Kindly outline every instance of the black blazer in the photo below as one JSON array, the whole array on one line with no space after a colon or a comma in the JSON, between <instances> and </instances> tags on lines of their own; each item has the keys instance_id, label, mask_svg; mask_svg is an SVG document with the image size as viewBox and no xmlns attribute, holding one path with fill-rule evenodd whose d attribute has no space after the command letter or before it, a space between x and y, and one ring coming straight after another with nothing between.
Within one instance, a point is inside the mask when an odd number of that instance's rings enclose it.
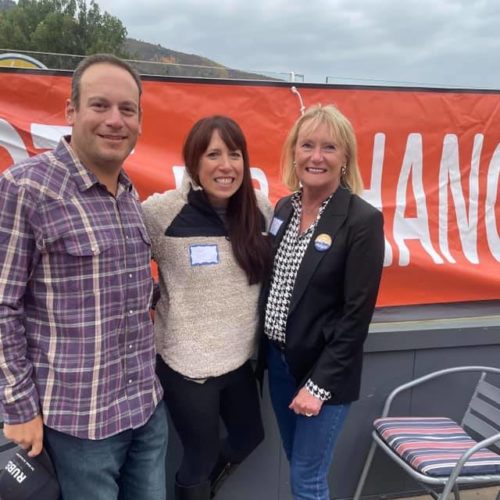
<instances>
[{"instance_id":1,"label":"black blazer","mask_svg":"<svg viewBox=\"0 0 500 500\"><path fill-rule=\"evenodd\" d=\"M331 391L332 397L326 404L346 403L358 399L360 384L364 343L375 306L383 264L384 250L383 217L381 212L345 188L339 187L325 209L309 243L298 271L291 300L286 330L286 345L285 356L300 389L310 377L319 387ZM277 203L273 221L275 228L283 220L273 239L274 252L278 247L293 212L290 195ZM323 251L316 249L315 242L318 235L329 235L332 242L330 247ZM270 283L263 287L260 311L264 312ZM267 343L262 341L258 365L263 368Z\"/></svg>"}]
</instances>

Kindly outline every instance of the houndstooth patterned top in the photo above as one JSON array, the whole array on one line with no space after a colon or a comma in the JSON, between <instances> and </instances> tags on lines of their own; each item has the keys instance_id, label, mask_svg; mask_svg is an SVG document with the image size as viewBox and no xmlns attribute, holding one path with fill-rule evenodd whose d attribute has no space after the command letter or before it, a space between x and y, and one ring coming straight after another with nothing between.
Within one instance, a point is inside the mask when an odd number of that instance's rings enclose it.
<instances>
[{"instance_id":1,"label":"houndstooth patterned top","mask_svg":"<svg viewBox=\"0 0 500 500\"><path fill-rule=\"evenodd\" d=\"M300 234L300 224L302 208L302 191L297 191L292 197L293 214L275 256L269 296L266 304L264 330L266 335L271 341L286 344L286 326L290 304L298 270L316 227L332 195L321 204L316 220L304 233ZM310 393L324 402L332 397L330 392L317 386L310 378L305 386Z\"/></svg>"}]
</instances>

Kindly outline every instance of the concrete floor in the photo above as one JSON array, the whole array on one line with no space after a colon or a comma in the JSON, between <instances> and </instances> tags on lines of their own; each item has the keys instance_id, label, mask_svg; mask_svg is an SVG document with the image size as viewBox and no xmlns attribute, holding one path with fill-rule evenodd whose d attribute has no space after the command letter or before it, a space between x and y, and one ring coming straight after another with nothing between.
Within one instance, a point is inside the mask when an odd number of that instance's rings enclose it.
<instances>
[{"instance_id":1,"label":"concrete floor","mask_svg":"<svg viewBox=\"0 0 500 500\"><path fill-rule=\"evenodd\" d=\"M495 486L497 487L484 488L473 490L460 491L460 500L495 500L500 499L500 486ZM405 497L405 500L430 500L433 498L429 495L421 495L423 496L411 497ZM450 499L452 500L455 498L451 494Z\"/></svg>"}]
</instances>

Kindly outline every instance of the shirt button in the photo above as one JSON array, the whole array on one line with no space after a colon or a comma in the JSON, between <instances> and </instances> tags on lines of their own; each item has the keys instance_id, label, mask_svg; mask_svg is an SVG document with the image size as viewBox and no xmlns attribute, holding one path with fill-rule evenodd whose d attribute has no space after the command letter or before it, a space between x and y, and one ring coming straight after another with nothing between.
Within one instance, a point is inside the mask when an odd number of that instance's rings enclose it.
<instances>
[{"instance_id":1,"label":"shirt button","mask_svg":"<svg viewBox=\"0 0 500 500\"><path fill-rule=\"evenodd\" d=\"M128 348L131 349L133 348L133 344L129 344Z\"/></svg>"},{"instance_id":2,"label":"shirt button","mask_svg":"<svg viewBox=\"0 0 500 500\"><path fill-rule=\"evenodd\" d=\"M133 278L133 274L131 273L129 273L129 278Z\"/></svg>"},{"instance_id":3,"label":"shirt button","mask_svg":"<svg viewBox=\"0 0 500 500\"><path fill-rule=\"evenodd\" d=\"M132 378L131 380L130 378L128 381L129 384L132 384L133 382Z\"/></svg>"}]
</instances>

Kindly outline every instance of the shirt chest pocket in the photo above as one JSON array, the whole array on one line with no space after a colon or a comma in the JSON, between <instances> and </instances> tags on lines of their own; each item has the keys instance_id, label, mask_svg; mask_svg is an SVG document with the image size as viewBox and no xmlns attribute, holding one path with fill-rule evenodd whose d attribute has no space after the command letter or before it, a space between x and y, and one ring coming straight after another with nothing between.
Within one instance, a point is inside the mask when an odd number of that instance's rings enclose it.
<instances>
[{"instance_id":1,"label":"shirt chest pocket","mask_svg":"<svg viewBox=\"0 0 500 500\"><path fill-rule=\"evenodd\" d=\"M83 231L62 234L55 239L46 241L45 250L41 258L45 262L44 269L51 269L50 275L45 274L43 279L47 287L51 289L56 297L63 296L84 308L91 310L96 291L119 288L120 284L120 265L121 246L118 241L113 241L112 234L108 235L95 231Z\"/></svg>"},{"instance_id":2,"label":"shirt chest pocket","mask_svg":"<svg viewBox=\"0 0 500 500\"><path fill-rule=\"evenodd\" d=\"M43 212L40 216L41 221L40 248L42 254L54 255L64 255L83 258L90 258L101 255L114 246L119 244L115 228L111 220L107 221L104 213L100 218L92 214L84 204L65 200L57 200L46 205Z\"/></svg>"},{"instance_id":3,"label":"shirt chest pocket","mask_svg":"<svg viewBox=\"0 0 500 500\"><path fill-rule=\"evenodd\" d=\"M82 231L78 232L68 233L54 236L54 239L47 239L44 246L47 254L60 254L78 258L90 258L100 256L118 244L112 234L92 231Z\"/></svg>"},{"instance_id":4,"label":"shirt chest pocket","mask_svg":"<svg viewBox=\"0 0 500 500\"><path fill-rule=\"evenodd\" d=\"M95 294L96 288L101 289L119 286L118 278L119 274L120 256L123 252L121 243L112 230L98 227L95 228L84 226L79 219L66 217L55 222L51 225L47 226L42 253L42 269L51 269L50 273L43 273L42 279L47 287L51 289L55 296L65 296L72 300L87 300Z\"/></svg>"}]
</instances>

